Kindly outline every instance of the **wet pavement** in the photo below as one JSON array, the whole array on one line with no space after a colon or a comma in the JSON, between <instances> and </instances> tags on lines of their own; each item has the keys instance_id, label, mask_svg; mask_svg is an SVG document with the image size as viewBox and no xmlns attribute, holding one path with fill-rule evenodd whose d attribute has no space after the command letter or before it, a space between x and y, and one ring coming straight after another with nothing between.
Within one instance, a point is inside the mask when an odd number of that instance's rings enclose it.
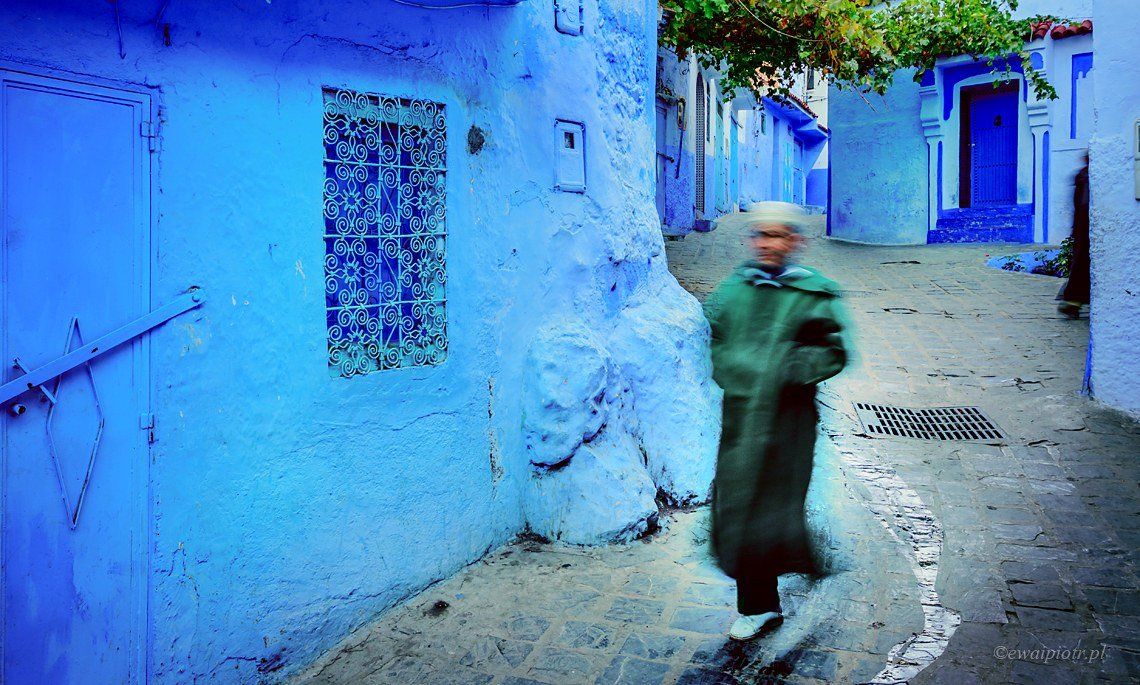
<instances>
[{"instance_id":1,"label":"wet pavement","mask_svg":"<svg viewBox=\"0 0 1140 685\"><path fill-rule=\"evenodd\" d=\"M810 524L830 557L832 575L814 584L794 575L781 578L781 595L788 617L778 631L745 646L728 641L724 633L735 617L733 583L718 572L707 557L707 509L671 512L664 531L627 545L582 550L524 540L503 548L364 627L296 680L302 683L568 684L601 683L710 685L765 682L1051 683L1132 682L1140 677L1140 599L1136 575L1139 535L1140 427L1080 395L1088 321L1066 321L1052 307L1058 279L989 269L985 256L1025 251L1015 246L866 247L819 240L803 259L843 285L860 358L821 392L823 432L809 502ZM854 413L854 401L911 407L980 406L1007 436L994 443L869 437ZM713 232L666 243L671 271L700 299L745 255L741 222L730 216Z\"/></svg>"}]
</instances>

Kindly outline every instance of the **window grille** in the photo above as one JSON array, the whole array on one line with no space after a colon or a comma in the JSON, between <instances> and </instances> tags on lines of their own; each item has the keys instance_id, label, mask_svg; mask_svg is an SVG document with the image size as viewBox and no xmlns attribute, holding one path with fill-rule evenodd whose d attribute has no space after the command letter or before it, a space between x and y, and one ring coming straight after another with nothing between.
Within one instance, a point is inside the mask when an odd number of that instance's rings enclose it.
<instances>
[{"instance_id":1,"label":"window grille","mask_svg":"<svg viewBox=\"0 0 1140 685\"><path fill-rule=\"evenodd\" d=\"M328 336L328 362L331 375L347 377L388 369L439 364L447 357L445 289L445 224L446 138L444 105L434 102L334 89L324 89L324 215L326 319Z\"/></svg>"},{"instance_id":2,"label":"window grille","mask_svg":"<svg viewBox=\"0 0 1140 685\"><path fill-rule=\"evenodd\" d=\"M696 90L695 123L696 139L694 167L695 183L695 209L702 214L705 210L705 187L706 183L705 156L705 150L707 130L707 103L705 86L702 76L698 73Z\"/></svg>"}]
</instances>

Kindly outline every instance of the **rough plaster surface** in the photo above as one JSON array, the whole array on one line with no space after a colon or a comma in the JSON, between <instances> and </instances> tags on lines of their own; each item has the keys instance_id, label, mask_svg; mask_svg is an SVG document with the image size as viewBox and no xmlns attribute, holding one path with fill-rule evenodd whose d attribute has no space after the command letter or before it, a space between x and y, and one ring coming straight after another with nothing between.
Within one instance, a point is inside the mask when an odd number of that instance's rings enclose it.
<instances>
[{"instance_id":1,"label":"rough plaster surface","mask_svg":"<svg viewBox=\"0 0 1140 685\"><path fill-rule=\"evenodd\" d=\"M1090 16L1094 10L1093 6L1100 0L1022 0L1018 5L1015 16L1030 17L1041 14L1080 19Z\"/></svg>"},{"instance_id":2,"label":"rough plaster surface","mask_svg":"<svg viewBox=\"0 0 1140 685\"><path fill-rule=\"evenodd\" d=\"M761 124L761 111L753 110L744 113L743 119L744 129L744 139L741 146L742 152L740 159L740 198L742 209L755 202L777 199L773 187L775 140L777 121L770 112L764 113L765 123Z\"/></svg>"},{"instance_id":3,"label":"rough plaster surface","mask_svg":"<svg viewBox=\"0 0 1140 685\"><path fill-rule=\"evenodd\" d=\"M1137 256L1140 252L1140 204L1134 194L1133 126L1140 113L1140 81L1135 78L1135 36L1140 27L1140 16L1131 0L1097 0L1095 4L1096 32L1094 38L1098 74L1121 74L1122 78L1100 78L1094 82L1095 130L1090 146L1092 281L1092 393L1101 401L1140 417L1140 356L1136 351L1136 341L1140 334L1140 287L1136 275Z\"/></svg>"},{"instance_id":4,"label":"rough plaster surface","mask_svg":"<svg viewBox=\"0 0 1140 685\"><path fill-rule=\"evenodd\" d=\"M900 72L885 96L866 95L871 104L852 91L829 90L829 118L831 125L830 156L832 193L831 216L831 235L837 238L865 242L889 244L919 244L927 242L927 147L920 124L918 88L908 72Z\"/></svg>"},{"instance_id":5,"label":"rough plaster surface","mask_svg":"<svg viewBox=\"0 0 1140 685\"><path fill-rule=\"evenodd\" d=\"M74 1L47 4L21 0L0 7L0 58L8 65L150 92L162 112L153 188L153 302L159 305L192 284L208 289L210 303L153 335L152 394L158 429L150 473L151 683L280 680L376 614L477 559L531 523L578 542L625 536L645 525L657 487L681 502L707 496L718 409L706 366L706 327L695 303L667 273L653 202L653 97L656 9L652 3L586 3L584 36L557 34L548 5L434 12L383 2L122 3L122 51L112 5ZM349 380L330 377L325 357L322 209L322 85L433 99L447 106L449 359L442 366L381 373ZM559 327L591 330L621 411L558 472L531 463L525 385L544 331ZM553 192L553 122L560 117L585 122L588 190L584 195ZM485 133L478 153L467 151L467 133L474 124ZM547 421L553 445L578 442ZM566 379L581 372L571 357L557 360ZM657 421L683 422L674 433L646 427ZM596 503L628 497L629 505L605 510ZM593 497L574 514L559 506ZM663 366L648 367L645 346ZM164 45L162 24L170 24L170 46Z\"/></svg>"},{"instance_id":6,"label":"rough plaster surface","mask_svg":"<svg viewBox=\"0 0 1140 685\"><path fill-rule=\"evenodd\" d=\"M656 213L646 202L629 202L603 215L588 207L588 219L603 227L601 253L589 260L590 279L566 285L583 291L572 312L554 311L530 347L533 368L543 370L523 394L527 447L537 471L524 500L530 529L549 538L580 544L627 538L646 529L646 518L656 513L653 499L658 489L667 500L687 502L707 500L719 427L719 394L711 380L705 351L707 327L696 301L688 297L667 271ZM641 112L654 104L646 87L655 77L656 46L635 13L627 9L610 17L613 29L597 36L599 50L607 57L598 69L598 102L610 102L617 112ZM655 178L639 161L640 150L653 149L653 129L628 127L619 119L602 119L602 141L614 170L613 182L630 197L650 198ZM628 64L629 73L611 69L617 63Z\"/></svg>"}]
</instances>

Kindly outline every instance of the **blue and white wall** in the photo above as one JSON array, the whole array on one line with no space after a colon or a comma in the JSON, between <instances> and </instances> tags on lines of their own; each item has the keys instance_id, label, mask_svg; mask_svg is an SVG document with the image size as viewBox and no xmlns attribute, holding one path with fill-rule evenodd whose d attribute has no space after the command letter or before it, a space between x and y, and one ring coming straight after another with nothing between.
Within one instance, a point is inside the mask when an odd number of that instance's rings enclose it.
<instances>
[{"instance_id":1,"label":"blue and white wall","mask_svg":"<svg viewBox=\"0 0 1140 685\"><path fill-rule=\"evenodd\" d=\"M666 110L664 134L659 133L657 159L663 173L658 173L662 224L667 233L684 234L701 220L708 220L759 201L773 199L806 204L810 174L826 143L827 134L810 111L795 102L778 102L766 97L759 100L745 91L723 92L721 74L714 68L702 67L694 56L681 61L670 51L661 48L658 59L658 106ZM698 127L698 84L705 86L708 123L705 128ZM696 197L699 191L698 136L704 136L703 153L705 181L703 198ZM803 150L797 154L797 141Z\"/></svg>"},{"instance_id":2,"label":"blue and white wall","mask_svg":"<svg viewBox=\"0 0 1140 685\"><path fill-rule=\"evenodd\" d=\"M809 180L811 171L824 149L829 135L820 125L815 114L799 102L788 99L775 100L765 96L762 100L763 110L773 119L772 158L772 187L768 199L794 203L802 205L811 204L808 199Z\"/></svg>"},{"instance_id":3,"label":"blue and white wall","mask_svg":"<svg viewBox=\"0 0 1140 685\"><path fill-rule=\"evenodd\" d=\"M741 185L740 206L746 208L753 203L772 199L776 176L775 161L778 120L774 117L750 96L745 103L741 103L741 119L744 124L742 132L743 139L742 149L746 151L741 160Z\"/></svg>"},{"instance_id":4,"label":"blue and white wall","mask_svg":"<svg viewBox=\"0 0 1140 685\"><path fill-rule=\"evenodd\" d=\"M807 177L806 204L814 211L828 212L830 185L829 155L828 144L825 143ZM805 79L804 100L808 107L816 116L819 125L830 137L829 121L828 84L826 79L817 72Z\"/></svg>"},{"instance_id":5,"label":"blue and white wall","mask_svg":"<svg viewBox=\"0 0 1140 685\"><path fill-rule=\"evenodd\" d=\"M1007 240L1058 243L1070 233L1072 216L1072 179L1079 168L1091 127L1092 35L1079 35L1056 40L1050 36L1027 44L1032 60L1057 89L1057 100L1038 100L1026 85L1019 60L1010 59L1010 78L1018 90L1015 199L1007 209L963 208L960 194L959 149L963 112L962 89L995 82L990 66L965 57L945 58L916 85L907 72L900 72L885 97L833 90L830 101L833 142L831 148L832 184L831 234L844 239L877 243L908 243ZM1055 11L1067 16L1088 17L1068 2L1062 10L1042 2L1030 8L1026 2L1020 12Z\"/></svg>"},{"instance_id":6,"label":"blue and white wall","mask_svg":"<svg viewBox=\"0 0 1140 685\"><path fill-rule=\"evenodd\" d=\"M160 433L150 455L147 576L150 600L147 683L279 681L381 611L473 561L527 528L572 543L627 538L645 529L658 488L680 503L707 497L718 430L718 398L707 369L706 326L696 302L668 275L653 197L654 91L657 9L654 2L585 2L583 35L559 33L548 3L432 11L376 0L202 3L135 2L112 3L9 1L0 8L0 58L8 68L150 92L162 109L153 185L153 300L163 302L194 283L213 295L187 325L167 326L152 334L153 403ZM429 99L445 104L447 121L447 277L449 356L440 366L381 372L348 379L330 376L326 356L321 88L325 86ZM585 123L586 192L554 191L557 117Z\"/></svg>"},{"instance_id":7,"label":"blue and white wall","mask_svg":"<svg viewBox=\"0 0 1140 685\"><path fill-rule=\"evenodd\" d=\"M1140 79L1136 75L1136 36L1140 34L1140 17L1132 0L1096 0L1097 26L1095 36L1096 56L1101 73L1120 74L1119 79L1100 78L1094 85L1095 128L1090 143L1092 294L1091 317L1091 386L1095 398L1140 418L1140 358L1135 343L1140 334L1140 282L1136 267L1140 246L1140 203L1138 196L1140 168L1137 123L1140 118Z\"/></svg>"},{"instance_id":8,"label":"blue and white wall","mask_svg":"<svg viewBox=\"0 0 1140 685\"><path fill-rule=\"evenodd\" d=\"M1095 124L1094 115L1094 46L1101 44L1092 34L1053 41L1048 72L1051 81L1057 89L1058 99L1054 104L1051 137L1048 234L1046 242L1058 243L1071 233L1073 213L1073 179L1083 165ZM1109 70L1101 70L1109 84L1119 79ZM1095 30L1100 31L1102 27L1099 19Z\"/></svg>"}]
</instances>

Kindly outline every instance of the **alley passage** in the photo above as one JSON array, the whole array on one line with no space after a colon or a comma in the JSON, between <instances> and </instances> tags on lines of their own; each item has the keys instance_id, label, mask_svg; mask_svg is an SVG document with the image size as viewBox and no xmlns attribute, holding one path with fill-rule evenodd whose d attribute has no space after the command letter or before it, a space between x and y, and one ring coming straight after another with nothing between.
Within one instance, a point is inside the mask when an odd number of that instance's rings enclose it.
<instances>
[{"instance_id":1,"label":"alley passage","mask_svg":"<svg viewBox=\"0 0 1140 685\"><path fill-rule=\"evenodd\" d=\"M500 550L364 628L298 678L303 683L571 684L599 683L711 685L762 682L1064 683L1125 682L1140 676L1140 602L1135 573L1140 526L1137 515L1140 437L1136 425L1076 394L1083 374L1087 322L1061 319L1052 306L1058 280L989 269L985 256L1022 251L1010 246L865 247L816 240L804 259L844 286L859 355L856 365L826 386L821 395L825 431L809 501L811 523L828 549L835 574L812 586L794 576L780 582L788 619L776 634L740 647L723 635L735 616L731 581L718 572L707 557L707 509L674 513L665 531L625 546L578 550L524 540ZM1003 445L863 436L853 401L920 407L977 405L989 414L1009 436ZM666 243L671 270L700 299L745 255L742 222L730 216L713 232Z\"/></svg>"}]
</instances>

